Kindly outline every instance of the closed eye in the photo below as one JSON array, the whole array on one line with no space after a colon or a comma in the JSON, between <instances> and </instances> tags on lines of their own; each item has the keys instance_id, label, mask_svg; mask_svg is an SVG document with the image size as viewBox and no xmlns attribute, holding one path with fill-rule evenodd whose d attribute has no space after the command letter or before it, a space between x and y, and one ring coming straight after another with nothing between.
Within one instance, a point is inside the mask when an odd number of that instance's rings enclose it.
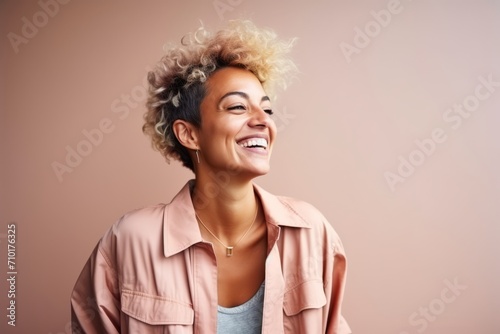
<instances>
[{"instance_id":1,"label":"closed eye","mask_svg":"<svg viewBox=\"0 0 500 334\"><path fill-rule=\"evenodd\" d=\"M236 106L231 106L226 109L230 110L246 110L246 107L243 105L234 105Z\"/></svg>"}]
</instances>

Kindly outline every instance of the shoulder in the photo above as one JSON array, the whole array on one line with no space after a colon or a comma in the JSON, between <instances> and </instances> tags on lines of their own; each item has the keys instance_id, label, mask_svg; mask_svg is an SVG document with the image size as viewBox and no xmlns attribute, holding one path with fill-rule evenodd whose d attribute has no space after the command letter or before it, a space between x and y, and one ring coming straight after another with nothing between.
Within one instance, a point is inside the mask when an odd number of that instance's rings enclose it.
<instances>
[{"instance_id":1,"label":"shoulder","mask_svg":"<svg viewBox=\"0 0 500 334\"><path fill-rule=\"evenodd\" d=\"M166 205L164 204L157 204L132 210L127 212L120 217L114 225L118 229L124 229L133 228L139 225L142 227L145 225L157 224L162 222L164 210Z\"/></svg>"},{"instance_id":2,"label":"shoulder","mask_svg":"<svg viewBox=\"0 0 500 334\"><path fill-rule=\"evenodd\" d=\"M320 210L310 203L299 199L285 196L276 196L277 198L283 205L296 214L309 224L313 224L321 222L327 222L325 217Z\"/></svg>"},{"instance_id":3,"label":"shoulder","mask_svg":"<svg viewBox=\"0 0 500 334\"><path fill-rule=\"evenodd\" d=\"M340 237L332 224L318 208L306 201L291 197L283 196L275 196L282 204L286 208L306 224L308 228L298 230L294 228L295 233L302 233L309 236L315 242L326 242L328 243L342 253L343 249L342 243ZM283 226L286 230L287 226Z\"/></svg>"},{"instance_id":4,"label":"shoulder","mask_svg":"<svg viewBox=\"0 0 500 334\"><path fill-rule=\"evenodd\" d=\"M108 244L125 243L129 242L133 239L136 242L140 240L146 240L159 235L161 231L162 227L165 204L158 204L132 210L125 213L112 225L104 235L101 241L101 244Z\"/></svg>"},{"instance_id":5,"label":"shoulder","mask_svg":"<svg viewBox=\"0 0 500 334\"><path fill-rule=\"evenodd\" d=\"M273 222L280 226L303 227L309 227L313 224L317 224L326 221L325 217L323 215L318 209L308 202L287 196L275 195L265 190L259 186L254 186L262 202L267 217Z\"/></svg>"},{"instance_id":6,"label":"shoulder","mask_svg":"<svg viewBox=\"0 0 500 334\"><path fill-rule=\"evenodd\" d=\"M295 267L308 268L314 272L321 272L320 268L324 264L332 270L335 263L341 266L345 261L346 257L344 248L340 237L330 222L320 210L310 203L299 199L285 196L277 196L278 201L290 212L290 217L296 216L295 221L303 221L303 224L281 224L280 240L278 244L289 272L295 273ZM298 274L307 277L312 274L308 270Z\"/></svg>"},{"instance_id":7,"label":"shoulder","mask_svg":"<svg viewBox=\"0 0 500 334\"><path fill-rule=\"evenodd\" d=\"M273 215L280 221L280 225L302 227L318 228L326 224L330 225L326 218L320 210L312 204L306 201L292 197L280 195L273 195L269 193L266 193L266 200L270 203L269 207Z\"/></svg>"},{"instance_id":8,"label":"shoulder","mask_svg":"<svg viewBox=\"0 0 500 334\"><path fill-rule=\"evenodd\" d=\"M147 230L153 228L158 225L162 225L165 204L159 204L140 208L129 211L124 214L117 220L113 226L113 230L117 233L131 233L139 232L143 230Z\"/></svg>"}]
</instances>

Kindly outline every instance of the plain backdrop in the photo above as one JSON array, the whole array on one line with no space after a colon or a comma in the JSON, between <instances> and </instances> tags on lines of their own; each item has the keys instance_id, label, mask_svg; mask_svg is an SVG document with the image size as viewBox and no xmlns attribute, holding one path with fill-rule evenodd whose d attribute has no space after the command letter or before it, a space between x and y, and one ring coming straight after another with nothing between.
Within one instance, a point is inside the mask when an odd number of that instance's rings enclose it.
<instances>
[{"instance_id":1,"label":"plain backdrop","mask_svg":"<svg viewBox=\"0 0 500 334\"><path fill-rule=\"evenodd\" d=\"M162 55L165 43L178 43L182 36L203 24L212 31L234 18L247 18L276 31L283 39L298 37L293 56L301 73L275 103L278 140L272 159L272 172L255 181L272 193L305 199L321 210L342 238L348 257L348 277L343 312L355 333L370 334L500 334L500 262L500 159L500 2L492 0L462 1L401 0L353 1L178 0L162 1L89 1L75 0L5 1L0 2L1 61L0 166L0 333L69 333L69 295L82 267L102 234L125 212L148 205L168 202L193 174L176 162L168 165L141 132L145 98L143 84L146 72ZM16 327L7 325L7 225L16 222Z\"/></svg>"}]
</instances>

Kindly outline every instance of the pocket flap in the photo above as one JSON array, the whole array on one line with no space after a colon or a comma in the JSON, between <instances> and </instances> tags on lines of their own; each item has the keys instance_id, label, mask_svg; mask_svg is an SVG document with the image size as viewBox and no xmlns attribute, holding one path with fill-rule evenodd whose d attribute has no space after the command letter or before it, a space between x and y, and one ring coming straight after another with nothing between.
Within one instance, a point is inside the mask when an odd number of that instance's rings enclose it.
<instances>
[{"instance_id":1,"label":"pocket flap","mask_svg":"<svg viewBox=\"0 0 500 334\"><path fill-rule=\"evenodd\" d=\"M284 311L287 316L292 316L297 314L306 309L313 309L320 308L326 305L326 299L321 280L312 280L301 283L289 290L284 295L284 300L283 305Z\"/></svg>"},{"instance_id":2,"label":"pocket flap","mask_svg":"<svg viewBox=\"0 0 500 334\"><path fill-rule=\"evenodd\" d=\"M158 296L148 295L143 293L132 291L122 291L121 298L121 307L122 311L131 317L151 325L165 325L169 324L190 325L194 324L194 310L190 305Z\"/></svg>"}]
</instances>

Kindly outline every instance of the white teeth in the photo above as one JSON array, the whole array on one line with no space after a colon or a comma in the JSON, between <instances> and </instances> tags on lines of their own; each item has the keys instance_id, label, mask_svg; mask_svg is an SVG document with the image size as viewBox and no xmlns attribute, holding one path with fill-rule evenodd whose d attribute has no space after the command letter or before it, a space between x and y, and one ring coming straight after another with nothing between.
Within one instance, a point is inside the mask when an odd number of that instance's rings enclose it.
<instances>
[{"instance_id":1,"label":"white teeth","mask_svg":"<svg viewBox=\"0 0 500 334\"><path fill-rule=\"evenodd\" d=\"M263 138L252 138L239 143L240 146L245 147L253 147L257 146L260 147L267 148L268 144L267 140Z\"/></svg>"}]
</instances>

